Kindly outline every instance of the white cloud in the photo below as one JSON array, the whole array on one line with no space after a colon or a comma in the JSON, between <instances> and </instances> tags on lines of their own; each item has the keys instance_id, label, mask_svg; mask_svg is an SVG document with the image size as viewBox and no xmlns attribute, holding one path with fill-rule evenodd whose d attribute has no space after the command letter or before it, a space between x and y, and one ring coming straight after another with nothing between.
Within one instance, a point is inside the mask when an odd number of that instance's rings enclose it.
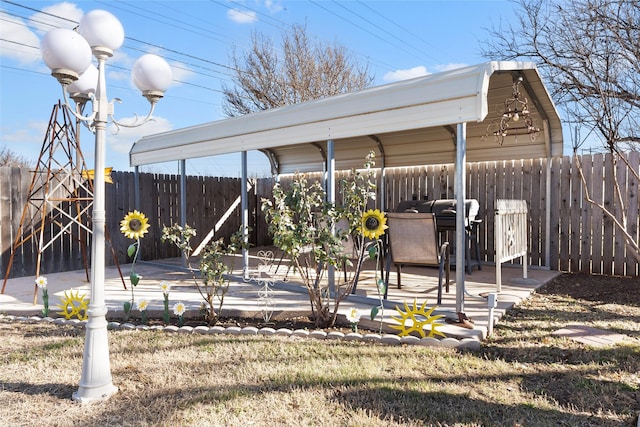
<instances>
[{"instance_id":1,"label":"white cloud","mask_svg":"<svg viewBox=\"0 0 640 427\"><path fill-rule=\"evenodd\" d=\"M433 68L438 72L448 71L451 70L456 69L463 68L468 66L468 64L460 63L448 63L450 64L445 64L435 65Z\"/></svg>"},{"instance_id":2,"label":"white cloud","mask_svg":"<svg viewBox=\"0 0 640 427\"><path fill-rule=\"evenodd\" d=\"M118 129L114 124L110 124L108 130L109 134L107 138L107 147L110 154L126 154L125 162L128 167L128 153L135 142L144 136L168 131L172 129L172 126L168 119L154 115L154 120L148 122L141 126L132 128L122 127ZM129 117L117 120L121 123L131 125L141 118L139 117ZM118 159L118 164L122 164L122 159ZM110 163L114 156L110 155Z\"/></svg>"},{"instance_id":3,"label":"white cloud","mask_svg":"<svg viewBox=\"0 0 640 427\"><path fill-rule=\"evenodd\" d=\"M236 9L230 9L227 13L227 17L232 21L241 24L251 23L257 21L257 17L255 12L251 11L243 11Z\"/></svg>"},{"instance_id":4,"label":"white cloud","mask_svg":"<svg viewBox=\"0 0 640 427\"><path fill-rule=\"evenodd\" d=\"M71 29L76 26L83 13L75 4L63 2L55 5L43 8L43 12L38 12L29 17L27 21L3 14L3 22L0 28L0 56L11 58L24 65L37 63L40 59L40 37L54 28L66 28Z\"/></svg>"},{"instance_id":5,"label":"white cloud","mask_svg":"<svg viewBox=\"0 0 640 427\"><path fill-rule=\"evenodd\" d=\"M179 62L172 62L170 64L172 71L174 81L173 85L180 84L175 81L181 81L183 82L188 80L195 74L186 64Z\"/></svg>"},{"instance_id":6,"label":"white cloud","mask_svg":"<svg viewBox=\"0 0 640 427\"><path fill-rule=\"evenodd\" d=\"M434 72L442 72L467 67L469 64L459 63L450 63L446 64L440 64L430 67L435 71L428 71L425 66L418 66L408 69L402 69L386 73L383 77L384 82L392 82L414 78L431 74Z\"/></svg>"},{"instance_id":7,"label":"white cloud","mask_svg":"<svg viewBox=\"0 0 640 427\"><path fill-rule=\"evenodd\" d=\"M40 52L39 48L40 42L38 37L34 32L30 30L22 20L8 16L5 17L3 23L0 27L0 56L12 58L22 64L29 64L37 62L40 58Z\"/></svg>"},{"instance_id":8,"label":"white cloud","mask_svg":"<svg viewBox=\"0 0 640 427\"><path fill-rule=\"evenodd\" d=\"M424 66L419 66L409 69L392 71L387 73L383 76L383 80L387 82L391 82L409 79L417 77L424 76L430 74Z\"/></svg>"},{"instance_id":9,"label":"white cloud","mask_svg":"<svg viewBox=\"0 0 640 427\"><path fill-rule=\"evenodd\" d=\"M283 10L283 7L279 4L271 0L266 0L264 4L266 8L270 13L275 14Z\"/></svg>"},{"instance_id":10,"label":"white cloud","mask_svg":"<svg viewBox=\"0 0 640 427\"><path fill-rule=\"evenodd\" d=\"M31 16L29 25L35 29L38 33L43 34L55 28L63 28L72 29L77 26L79 21L83 14L83 11L74 4L65 2L63 2L51 6L45 7L39 12Z\"/></svg>"}]
</instances>

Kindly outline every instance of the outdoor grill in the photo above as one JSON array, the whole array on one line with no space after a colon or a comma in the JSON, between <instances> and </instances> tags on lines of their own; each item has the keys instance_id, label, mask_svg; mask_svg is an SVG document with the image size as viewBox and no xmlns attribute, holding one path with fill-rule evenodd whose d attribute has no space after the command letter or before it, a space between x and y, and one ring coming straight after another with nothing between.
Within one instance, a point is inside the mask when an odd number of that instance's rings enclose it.
<instances>
[{"instance_id":1,"label":"outdoor grill","mask_svg":"<svg viewBox=\"0 0 640 427\"><path fill-rule=\"evenodd\" d=\"M446 236L440 238L446 239L451 237L449 232L456 230L456 199L437 199L435 200L413 200L400 202L396 208L396 212L433 213L436 219L436 225L438 230ZM475 199L467 199L465 202L465 231L467 243L466 248L466 260L468 273L471 273L472 267L477 266L480 270L479 253L479 249L477 235L477 225L482 222L479 218L479 202ZM471 247L475 249L474 253L475 259L471 260Z\"/></svg>"},{"instance_id":2,"label":"outdoor grill","mask_svg":"<svg viewBox=\"0 0 640 427\"><path fill-rule=\"evenodd\" d=\"M456 199L439 199L435 200L413 200L400 202L395 212L435 213L436 223L439 230L444 231L455 230L456 216ZM467 199L465 202L465 227L471 228L478 222L477 218L479 213L479 202L475 199Z\"/></svg>"}]
</instances>

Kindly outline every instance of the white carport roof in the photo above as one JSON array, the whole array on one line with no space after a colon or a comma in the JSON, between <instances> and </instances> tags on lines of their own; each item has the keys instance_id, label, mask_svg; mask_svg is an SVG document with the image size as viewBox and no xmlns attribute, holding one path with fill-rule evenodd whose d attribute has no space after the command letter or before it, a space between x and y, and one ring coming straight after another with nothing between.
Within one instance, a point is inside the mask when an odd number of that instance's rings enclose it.
<instances>
[{"instance_id":1,"label":"white carport roof","mask_svg":"<svg viewBox=\"0 0 640 427\"><path fill-rule=\"evenodd\" d=\"M476 161L559 156L562 152L562 131L559 116L534 64L523 62L490 62L294 105L264 111L143 137L134 144L130 152L130 165L135 166L178 160L190 159L259 149L269 157L274 173L321 171L325 166L326 140L334 140L336 170L362 167L364 156L373 148L384 167L453 163L455 159L456 124L466 123L466 161ZM508 136L501 146L497 144L487 126L500 120L505 99L511 97L513 80L522 76L521 94L528 99L535 126L542 129L535 142L529 141L528 135Z\"/></svg>"}]
</instances>

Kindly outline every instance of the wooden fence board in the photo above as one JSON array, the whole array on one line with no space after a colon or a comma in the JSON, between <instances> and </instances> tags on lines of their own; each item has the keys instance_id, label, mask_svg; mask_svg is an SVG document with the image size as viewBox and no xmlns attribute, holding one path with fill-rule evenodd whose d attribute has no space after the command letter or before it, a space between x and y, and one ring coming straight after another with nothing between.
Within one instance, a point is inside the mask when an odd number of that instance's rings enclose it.
<instances>
[{"instance_id":1,"label":"wooden fence board","mask_svg":"<svg viewBox=\"0 0 640 427\"><path fill-rule=\"evenodd\" d=\"M485 216L482 229L484 229L485 242L486 248L487 260L495 261L495 256L494 221L489 219L493 218L496 210L496 202L498 198L497 189L498 171L498 163L494 161L485 163L486 189L486 198L483 204L486 206L485 211Z\"/></svg>"},{"instance_id":2,"label":"wooden fence board","mask_svg":"<svg viewBox=\"0 0 640 427\"><path fill-rule=\"evenodd\" d=\"M590 268L592 253L591 251L593 240L592 209L584 198L584 197L581 193L581 229L580 264L580 271L584 271L584 269ZM582 169L585 182L588 188L593 188L593 171L594 167L593 160L591 157L584 156L581 161Z\"/></svg>"},{"instance_id":3,"label":"wooden fence board","mask_svg":"<svg viewBox=\"0 0 640 427\"><path fill-rule=\"evenodd\" d=\"M489 216L493 216L494 212L487 202L489 199L489 179L487 171L489 163L487 161L479 164L478 172L479 176L479 190L478 195L488 195L479 199L479 206L482 222L478 228L478 235L480 250L480 260L487 261L494 258L493 252L490 252L493 246L490 247L488 241L490 237L487 230Z\"/></svg>"},{"instance_id":4,"label":"wooden fence board","mask_svg":"<svg viewBox=\"0 0 640 427\"><path fill-rule=\"evenodd\" d=\"M573 156L567 157L570 170L567 170L566 178L570 187L569 193L570 213L566 221L569 223L569 271L575 272L580 271L580 266L581 222L582 188L582 184L579 179L575 179L580 175L577 171L577 165Z\"/></svg>"},{"instance_id":5,"label":"wooden fence board","mask_svg":"<svg viewBox=\"0 0 640 427\"><path fill-rule=\"evenodd\" d=\"M616 187L622 189L622 191L616 193L614 208L614 213L616 218L621 218L626 206L628 205L628 192L623 190L627 188L627 167L622 159L617 159L614 168ZM613 270L615 275L624 275L625 273L626 262L625 253L626 246L623 231L617 227L614 227L614 261Z\"/></svg>"},{"instance_id":6,"label":"wooden fence board","mask_svg":"<svg viewBox=\"0 0 640 427\"><path fill-rule=\"evenodd\" d=\"M640 152L630 152L627 158L630 168L629 175L627 180L628 184L627 189L628 202L627 217L627 232L633 237L636 242L640 241L639 226L639 221L640 203L638 191L638 181L634 178L640 174ZM633 253L634 249L626 247L626 264L625 275L631 276L635 276L639 274L637 258L635 253Z\"/></svg>"},{"instance_id":7,"label":"wooden fence board","mask_svg":"<svg viewBox=\"0 0 640 427\"><path fill-rule=\"evenodd\" d=\"M604 215L603 218L604 227L603 232L603 273L609 275L613 273L614 251L614 239L613 241L614 232L612 220L608 216ZM608 209L612 209L614 205L614 194L613 190L614 186L614 178L613 173L614 171L611 154L605 154L604 169L605 169L604 178L603 205Z\"/></svg>"},{"instance_id":8,"label":"wooden fence board","mask_svg":"<svg viewBox=\"0 0 640 427\"><path fill-rule=\"evenodd\" d=\"M604 217L600 209L594 208L592 211L592 271L597 274L601 274L604 272L603 259L603 237ZM601 203L603 199L604 175L604 154L595 154L592 159L593 163L593 173L591 197L596 203Z\"/></svg>"},{"instance_id":9,"label":"wooden fence board","mask_svg":"<svg viewBox=\"0 0 640 427\"><path fill-rule=\"evenodd\" d=\"M551 231L551 238L549 243L550 251L549 256L550 264L550 268L554 270L561 270L559 254L561 239L560 221L561 213L560 193L561 177L560 175L562 159L560 158L552 159L551 166L549 170L552 182L550 194L550 207L551 219L550 223Z\"/></svg>"},{"instance_id":10,"label":"wooden fence board","mask_svg":"<svg viewBox=\"0 0 640 427\"><path fill-rule=\"evenodd\" d=\"M560 269L564 271L570 271L570 262L571 224L570 219L565 216L571 212L571 181L569 178L571 170L571 162L568 157L563 157L560 166L560 191L559 210L564 213L559 217L560 231L560 240L559 244L560 252L559 256L560 260Z\"/></svg>"}]
</instances>

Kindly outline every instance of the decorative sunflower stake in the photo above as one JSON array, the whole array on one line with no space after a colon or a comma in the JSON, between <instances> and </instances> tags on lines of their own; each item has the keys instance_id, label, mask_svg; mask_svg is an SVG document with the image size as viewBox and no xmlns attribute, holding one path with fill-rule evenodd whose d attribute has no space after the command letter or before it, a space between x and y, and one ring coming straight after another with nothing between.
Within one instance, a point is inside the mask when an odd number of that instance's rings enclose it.
<instances>
[{"instance_id":1,"label":"decorative sunflower stake","mask_svg":"<svg viewBox=\"0 0 640 427\"><path fill-rule=\"evenodd\" d=\"M383 213L378 209L370 209L363 214L360 227L358 231L366 238L376 240L385 233L385 231L388 227L386 224L387 219Z\"/></svg>"},{"instance_id":2,"label":"decorative sunflower stake","mask_svg":"<svg viewBox=\"0 0 640 427\"><path fill-rule=\"evenodd\" d=\"M426 299L419 307L415 298L414 299L412 308L405 300L404 305L406 311L402 311L402 309L396 306L396 310L400 317L391 317L400 324L389 326L399 331L398 336L407 336L413 333L417 333L423 338L426 336L425 331L425 326L430 326L430 331L427 337L433 337L437 335L446 338L445 334L436 328L443 325L438 321L445 316L433 314L437 307L435 306L428 308Z\"/></svg>"},{"instance_id":3,"label":"decorative sunflower stake","mask_svg":"<svg viewBox=\"0 0 640 427\"><path fill-rule=\"evenodd\" d=\"M376 260L376 282L380 304L371 308L370 317L372 321L381 313L380 324L380 330L382 333L382 322L384 315L384 311L383 296L386 292L386 285L383 279L377 277L378 265L382 251L380 238L388 228L386 224L387 220L385 214L378 209L369 209L363 213L360 226L357 231L364 237L374 241L368 246L369 258Z\"/></svg>"},{"instance_id":4,"label":"decorative sunflower stake","mask_svg":"<svg viewBox=\"0 0 640 427\"><path fill-rule=\"evenodd\" d=\"M88 318L89 301L86 297L86 294L80 294L79 291L68 290L64 292L64 295L60 302L57 306L60 310L58 314L65 317L68 320L75 317L79 320L87 320Z\"/></svg>"},{"instance_id":5,"label":"decorative sunflower stake","mask_svg":"<svg viewBox=\"0 0 640 427\"><path fill-rule=\"evenodd\" d=\"M136 240L128 247L127 252L128 256L133 258L130 275L130 280L132 285L131 290L131 300L124 303L125 319L128 320L130 312L135 302L134 293L134 288L139 282L142 277L136 273L135 274L134 268L139 254L140 240L148 230L150 225L146 216L142 213L135 210L127 214L120 223L120 230L124 235L125 237Z\"/></svg>"}]
</instances>

